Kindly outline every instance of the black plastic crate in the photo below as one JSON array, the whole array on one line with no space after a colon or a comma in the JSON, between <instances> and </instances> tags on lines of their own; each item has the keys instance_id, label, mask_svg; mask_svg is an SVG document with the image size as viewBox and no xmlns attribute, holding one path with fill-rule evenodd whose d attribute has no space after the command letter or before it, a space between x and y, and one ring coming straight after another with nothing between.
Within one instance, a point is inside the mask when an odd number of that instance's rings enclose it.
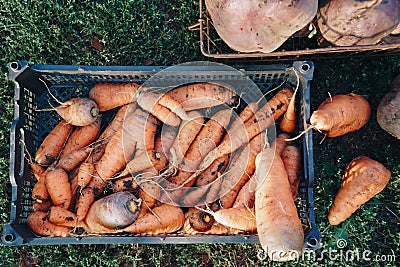
<instances>
[{"instance_id":1,"label":"black plastic crate","mask_svg":"<svg viewBox=\"0 0 400 267\"><path fill-rule=\"evenodd\" d=\"M170 243L177 244L200 243L259 243L257 235L244 234L232 235L200 235L190 236L179 233L153 236L147 235L123 234L96 236L81 235L74 237L42 237L35 234L29 229L25 220L32 210L31 192L35 181L29 167L27 151L32 155L37 149L44 138L57 123L61 119L53 112L39 112L35 110L46 108L53 103L49 95L48 90L63 102L71 97L86 96L88 92L95 84L104 82L119 83L135 82L141 84L152 81L157 88L157 83L161 81L165 87L191 82L209 81L234 80L240 83L250 79L254 85L264 93L285 82L293 87L299 81L299 99L300 114L299 119L300 131L306 128L310 115L310 85L313 75L314 67L312 62L298 61L290 65L267 65L237 66L230 71L222 71L218 63L202 62L194 64L185 64L172 68L175 71L166 72L161 70L172 69L161 66L110 66L106 67L96 66L36 65L30 65L25 61L9 63L9 79L15 82L14 113L14 120L11 127L10 148L10 170L9 177L12 188L10 222L3 227L2 244L10 246L31 245L78 244L120 244L135 243L158 244ZM299 140L303 153L303 171L299 191L299 196L296 203L305 233L305 248L318 248L320 244L320 233L315 224L313 188L314 177L313 162L312 135L309 131ZM243 88L251 94L251 88Z\"/></svg>"}]
</instances>

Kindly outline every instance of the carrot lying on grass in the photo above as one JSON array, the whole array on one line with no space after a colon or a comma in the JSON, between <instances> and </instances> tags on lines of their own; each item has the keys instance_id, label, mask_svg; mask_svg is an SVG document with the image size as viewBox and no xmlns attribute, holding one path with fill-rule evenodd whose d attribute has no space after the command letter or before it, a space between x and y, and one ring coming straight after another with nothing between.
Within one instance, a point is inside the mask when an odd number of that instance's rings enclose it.
<instances>
[{"instance_id":1,"label":"carrot lying on grass","mask_svg":"<svg viewBox=\"0 0 400 267\"><path fill-rule=\"evenodd\" d=\"M113 109L124 105L132 102L136 102L136 97L137 91L140 85L135 83L119 84L104 83L102 84L96 84L89 92L89 97L94 100L97 104L101 112Z\"/></svg>"},{"instance_id":2,"label":"carrot lying on grass","mask_svg":"<svg viewBox=\"0 0 400 267\"><path fill-rule=\"evenodd\" d=\"M66 208L68 208L71 203L72 197L71 191L71 187L68 178L68 174L62 169L54 169L47 172L45 178L45 184L52 201L54 205Z\"/></svg>"},{"instance_id":3,"label":"carrot lying on grass","mask_svg":"<svg viewBox=\"0 0 400 267\"><path fill-rule=\"evenodd\" d=\"M45 138L41 144L35 155L35 161L41 165L49 165L55 161L57 157L60 153L68 138L73 128L73 126L65 121L66 120L61 120L51 131Z\"/></svg>"},{"instance_id":4,"label":"carrot lying on grass","mask_svg":"<svg viewBox=\"0 0 400 267\"><path fill-rule=\"evenodd\" d=\"M185 219L184 213L181 208L171 205L166 204L162 204L152 209L152 210L136 220L136 221L127 227L120 230L120 232L126 232L140 234L163 234L172 233L178 231L183 226Z\"/></svg>"},{"instance_id":5,"label":"carrot lying on grass","mask_svg":"<svg viewBox=\"0 0 400 267\"><path fill-rule=\"evenodd\" d=\"M66 237L68 236L71 229L70 227L61 226L51 223L48 219L47 213L43 211L35 211L30 214L29 215L27 219L27 223L30 229L35 233L39 235L48 236Z\"/></svg>"},{"instance_id":6,"label":"carrot lying on grass","mask_svg":"<svg viewBox=\"0 0 400 267\"><path fill-rule=\"evenodd\" d=\"M298 189L300 182L299 172L300 168L301 160L301 153L299 149L295 146L291 145L287 145L283 150L282 155L281 157L285 167L289 181L291 193L294 200L297 197L298 193Z\"/></svg>"},{"instance_id":7,"label":"carrot lying on grass","mask_svg":"<svg viewBox=\"0 0 400 267\"><path fill-rule=\"evenodd\" d=\"M301 254L304 243L304 234L302 225L297 213L297 210L290 191L290 186L284 165L281 159L272 148L266 148L256 156L256 175L257 187L255 197L255 210L258 236L262 247L272 261L283 261L294 260ZM276 253L278 251L283 253Z\"/></svg>"},{"instance_id":8,"label":"carrot lying on grass","mask_svg":"<svg viewBox=\"0 0 400 267\"><path fill-rule=\"evenodd\" d=\"M265 105L256 112L253 117L247 120L244 124L243 128L239 131L235 131L235 133L230 133L228 130L229 138L225 139L222 143L205 157L199 168L203 169L209 166L215 158L218 158L231 153L273 124L286 110L289 103L289 99L292 97L293 93L290 89L286 88L280 91Z\"/></svg>"},{"instance_id":9,"label":"carrot lying on grass","mask_svg":"<svg viewBox=\"0 0 400 267\"><path fill-rule=\"evenodd\" d=\"M321 104L312 114L310 118L310 122L311 126L296 137L291 139L294 140L311 129L315 129L319 131L323 131L328 137L335 137L343 135L350 132L356 131L366 124L370 116L370 106L367 100L360 95L351 93L346 95L336 95L325 100Z\"/></svg>"},{"instance_id":10,"label":"carrot lying on grass","mask_svg":"<svg viewBox=\"0 0 400 267\"><path fill-rule=\"evenodd\" d=\"M222 85L215 83L194 83L192 84L182 85L168 92L167 95L174 99L175 101L179 102L184 110L193 110L205 108L208 108L219 105L224 104L230 105L234 103L236 94L234 90Z\"/></svg>"},{"instance_id":11,"label":"carrot lying on grass","mask_svg":"<svg viewBox=\"0 0 400 267\"><path fill-rule=\"evenodd\" d=\"M388 183L392 173L384 166L378 162L365 156L360 156L351 161L347 167L342 178L341 186L335 197L333 204L329 211L328 217L330 225L338 225L349 217L362 205L384 189Z\"/></svg>"}]
</instances>

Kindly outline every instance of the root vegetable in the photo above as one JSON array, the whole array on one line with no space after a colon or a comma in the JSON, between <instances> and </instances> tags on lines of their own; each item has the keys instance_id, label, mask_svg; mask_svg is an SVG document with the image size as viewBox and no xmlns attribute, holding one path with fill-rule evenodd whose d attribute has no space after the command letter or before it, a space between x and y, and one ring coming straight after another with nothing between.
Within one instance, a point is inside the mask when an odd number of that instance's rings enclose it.
<instances>
[{"instance_id":1,"label":"root vegetable","mask_svg":"<svg viewBox=\"0 0 400 267\"><path fill-rule=\"evenodd\" d=\"M191 227L196 231L203 232L207 231L211 229L215 221L213 217L213 216L208 213L195 208L190 208L187 212L186 216L188 219Z\"/></svg>"},{"instance_id":2,"label":"root vegetable","mask_svg":"<svg viewBox=\"0 0 400 267\"><path fill-rule=\"evenodd\" d=\"M298 189L300 181L299 173L301 161L301 153L299 149L295 146L291 145L287 145L284 149L281 157L285 167L288 176L290 187L291 193L294 200L297 197L298 193Z\"/></svg>"},{"instance_id":3,"label":"root vegetable","mask_svg":"<svg viewBox=\"0 0 400 267\"><path fill-rule=\"evenodd\" d=\"M253 233L257 231L256 218L254 212L247 208L229 208L227 209L221 209L217 211L212 213L213 217L214 217L215 221L226 226L248 232L253 232Z\"/></svg>"},{"instance_id":4,"label":"root vegetable","mask_svg":"<svg viewBox=\"0 0 400 267\"><path fill-rule=\"evenodd\" d=\"M68 236L71 229L70 227L60 226L57 225L52 223L48 220L47 213L42 211L34 211L29 215L27 219L27 223L30 229L35 233L39 235L48 236L66 237Z\"/></svg>"},{"instance_id":5,"label":"root vegetable","mask_svg":"<svg viewBox=\"0 0 400 267\"><path fill-rule=\"evenodd\" d=\"M73 126L65 121L66 120L61 120L51 131L46 137L41 144L35 155L35 161L41 165L48 165L52 164L60 153L68 138L73 128Z\"/></svg>"},{"instance_id":6,"label":"root vegetable","mask_svg":"<svg viewBox=\"0 0 400 267\"><path fill-rule=\"evenodd\" d=\"M79 166L79 170L77 176L77 185L82 188L89 184L93 177L95 172L95 168L93 164L85 162Z\"/></svg>"},{"instance_id":7,"label":"root vegetable","mask_svg":"<svg viewBox=\"0 0 400 267\"><path fill-rule=\"evenodd\" d=\"M45 184L52 201L54 205L66 208L68 208L71 203L72 198L71 187L68 178L68 174L62 169L54 169L47 172L45 178Z\"/></svg>"},{"instance_id":8,"label":"root vegetable","mask_svg":"<svg viewBox=\"0 0 400 267\"><path fill-rule=\"evenodd\" d=\"M49 221L57 225L71 227L76 227L78 226L77 215L74 213L63 208L56 206L54 206L50 208L48 218Z\"/></svg>"},{"instance_id":9,"label":"root vegetable","mask_svg":"<svg viewBox=\"0 0 400 267\"><path fill-rule=\"evenodd\" d=\"M291 143L285 140L291 138L285 133L280 133L282 134L278 134L278 135L271 144L271 148L275 148L276 153L281 156L283 150L286 146L287 145Z\"/></svg>"},{"instance_id":10,"label":"root vegetable","mask_svg":"<svg viewBox=\"0 0 400 267\"><path fill-rule=\"evenodd\" d=\"M84 188L83 189L78 197L76 204L76 213L78 222L79 222L83 221L87 214L87 213L95 199L95 195L93 189L94 188L88 187Z\"/></svg>"},{"instance_id":11,"label":"root vegetable","mask_svg":"<svg viewBox=\"0 0 400 267\"><path fill-rule=\"evenodd\" d=\"M154 208L143 216L127 227L120 230L122 232L126 232L140 234L154 234L152 235L172 233L178 231L183 226L185 219L184 213L180 207L178 207L166 204L162 204Z\"/></svg>"},{"instance_id":12,"label":"root vegetable","mask_svg":"<svg viewBox=\"0 0 400 267\"><path fill-rule=\"evenodd\" d=\"M137 92L140 86L136 83L120 84L115 84L106 83L102 84L97 84L91 89L89 93L89 97L94 100L97 104L101 112L113 109L120 106L133 102L136 102L136 98Z\"/></svg>"},{"instance_id":13,"label":"root vegetable","mask_svg":"<svg viewBox=\"0 0 400 267\"><path fill-rule=\"evenodd\" d=\"M296 95L298 88L299 87L297 87L291 99L290 100L288 107L281 120L279 124L279 126L280 130L286 133L293 133L296 127L296 119L297 117L295 111L295 103Z\"/></svg>"},{"instance_id":14,"label":"root vegetable","mask_svg":"<svg viewBox=\"0 0 400 267\"><path fill-rule=\"evenodd\" d=\"M391 175L391 172L384 166L380 163L365 156L360 156L351 161L347 167L342 178L341 186L335 197L333 205L329 211L328 218L331 225L338 225L349 217L362 205L384 189L388 183Z\"/></svg>"},{"instance_id":15,"label":"root vegetable","mask_svg":"<svg viewBox=\"0 0 400 267\"><path fill-rule=\"evenodd\" d=\"M220 85L215 83L194 83L180 86L166 93L176 101L180 103L182 108L187 111L205 108L209 108L215 106L223 104L232 104L235 99L235 91L225 86Z\"/></svg>"},{"instance_id":16,"label":"root vegetable","mask_svg":"<svg viewBox=\"0 0 400 267\"><path fill-rule=\"evenodd\" d=\"M57 167L64 169L66 172L70 172L79 166L80 162L81 163L87 159L93 149L92 147L87 147L75 150L74 150L65 155L63 155L60 159L57 164Z\"/></svg>"},{"instance_id":17,"label":"root vegetable","mask_svg":"<svg viewBox=\"0 0 400 267\"><path fill-rule=\"evenodd\" d=\"M137 218L141 201L135 197L131 192L117 192L102 198L94 202L91 206L85 218L86 228L85 230L89 233L97 233L99 234L112 232L119 228L125 227L135 221Z\"/></svg>"},{"instance_id":18,"label":"root vegetable","mask_svg":"<svg viewBox=\"0 0 400 267\"><path fill-rule=\"evenodd\" d=\"M75 126L86 126L95 122L99 115L99 109L97 105L93 100L86 98L73 98L63 103L59 106L55 108L56 112L67 122Z\"/></svg>"},{"instance_id":19,"label":"root vegetable","mask_svg":"<svg viewBox=\"0 0 400 267\"><path fill-rule=\"evenodd\" d=\"M257 187L255 197L255 210L258 236L262 247L272 261L283 261L294 260L302 251L304 243L304 234L302 225L297 213L297 210L291 194L288 179L284 165L281 159L272 148L267 148L257 155L256 162L256 173Z\"/></svg>"}]
</instances>

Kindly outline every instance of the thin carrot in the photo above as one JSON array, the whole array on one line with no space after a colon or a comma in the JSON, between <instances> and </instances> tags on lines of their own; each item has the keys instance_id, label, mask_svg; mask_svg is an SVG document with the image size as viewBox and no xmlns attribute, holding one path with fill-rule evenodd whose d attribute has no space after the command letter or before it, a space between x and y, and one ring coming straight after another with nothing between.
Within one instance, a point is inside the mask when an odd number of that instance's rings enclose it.
<instances>
[{"instance_id":1,"label":"thin carrot","mask_svg":"<svg viewBox=\"0 0 400 267\"><path fill-rule=\"evenodd\" d=\"M94 202L95 198L95 194L92 187L85 187L81 192L77 200L76 205L76 212L77 220L78 222L83 221L92 203Z\"/></svg>"},{"instance_id":2,"label":"thin carrot","mask_svg":"<svg viewBox=\"0 0 400 267\"><path fill-rule=\"evenodd\" d=\"M132 160L127 163L124 170L117 176L116 176L112 178L117 178L127 176L127 175L136 173L153 167L158 164L161 157L161 153L154 150L150 150L152 151L144 151L138 155L135 155L135 156Z\"/></svg>"},{"instance_id":3,"label":"thin carrot","mask_svg":"<svg viewBox=\"0 0 400 267\"><path fill-rule=\"evenodd\" d=\"M140 184L139 193L139 197L142 201L141 208L139 212L138 219L144 215L152 209L155 205L160 196L160 190L161 190L160 186L155 178L157 175L157 171L153 168L149 168L151 169L144 170L142 174L138 180Z\"/></svg>"},{"instance_id":4,"label":"thin carrot","mask_svg":"<svg viewBox=\"0 0 400 267\"><path fill-rule=\"evenodd\" d=\"M87 159L93 149L92 147L85 147L75 150L74 150L65 155L58 161L57 166L58 167L63 169L67 172L69 172L78 167L80 163L81 163Z\"/></svg>"},{"instance_id":5,"label":"thin carrot","mask_svg":"<svg viewBox=\"0 0 400 267\"><path fill-rule=\"evenodd\" d=\"M296 119L297 117L295 111L295 104L296 94L299 87L300 86L297 86L292 97L291 97L287 110L281 120L279 124L279 128L284 132L287 133L293 133L296 127Z\"/></svg>"},{"instance_id":6,"label":"thin carrot","mask_svg":"<svg viewBox=\"0 0 400 267\"><path fill-rule=\"evenodd\" d=\"M77 175L77 183L79 187L83 188L88 184L89 184L93 177L95 172L95 168L93 164L85 162L80 165L78 174Z\"/></svg>"},{"instance_id":7,"label":"thin carrot","mask_svg":"<svg viewBox=\"0 0 400 267\"><path fill-rule=\"evenodd\" d=\"M66 120L61 120L46 137L41 144L35 155L35 161L41 165L49 165L54 162L57 157L60 153L72 130L73 126L65 121Z\"/></svg>"},{"instance_id":8,"label":"thin carrot","mask_svg":"<svg viewBox=\"0 0 400 267\"><path fill-rule=\"evenodd\" d=\"M137 91L140 85L135 83L121 84L117 84L105 83L103 84L96 84L89 92L89 97L95 101L99 107L99 111L106 111L136 101L136 97Z\"/></svg>"},{"instance_id":9,"label":"thin carrot","mask_svg":"<svg viewBox=\"0 0 400 267\"><path fill-rule=\"evenodd\" d=\"M255 174L253 174L243 187L240 190L238 194L232 207L235 208L243 207L248 208L252 208L254 207L255 197L255 188L256 187L252 188L252 183L254 182L255 178Z\"/></svg>"},{"instance_id":10,"label":"thin carrot","mask_svg":"<svg viewBox=\"0 0 400 267\"><path fill-rule=\"evenodd\" d=\"M301 154L299 149L295 146L291 145L287 145L284 149L281 157L285 167L288 177L291 191L293 199L297 198L298 193L298 189L300 181L299 173L301 160Z\"/></svg>"},{"instance_id":11,"label":"thin carrot","mask_svg":"<svg viewBox=\"0 0 400 267\"><path fill-rule=\"evenodd\" d=\"M228 165L230 157L230 155L227 155L222 157L215 160L209 167L199 174L199 175L196 180L196 184L197 186L201 186L209 184L214 181L217 177L219 173L223 173Z\"/></svg>"},{"instance_id":12,"label":"thin carrot","mask_svg":"<svg viewBox=\"0 0 400 267\"><path fill-rule=\"evenodd\" d=\"M211 183L209 186L210 187L208 192L207 193L205 200L206 203L209 204L214 202L218 199L220 190L223 181L222 177L221 179L219 174L218 173L219 178Z\"/></svg>"},{"instance_id":13,"label":"thin carrot","mask_svg":"<svg viewBox=\"0 0 400 267\"><path fill-rule=\"evenodd\" d=\"M43 178L45 174L45 168L44 168L40 165L36 163L32 162L31 164L30 162L30 165L32 172L37 180L39 180Z\"/></svg>"},{"instance_id":14,"label":"thin carrot","mask_svg":"<svg viewBox=\"0 0 400 267\"><path fill-rule=\"evenodd\" d=\"M137 179L134 177L126 177L124 178L120 178L114 181L113 186L113 190L116 192L125 191L134 190L138 188Z\"/></svg>"}]
</instances>

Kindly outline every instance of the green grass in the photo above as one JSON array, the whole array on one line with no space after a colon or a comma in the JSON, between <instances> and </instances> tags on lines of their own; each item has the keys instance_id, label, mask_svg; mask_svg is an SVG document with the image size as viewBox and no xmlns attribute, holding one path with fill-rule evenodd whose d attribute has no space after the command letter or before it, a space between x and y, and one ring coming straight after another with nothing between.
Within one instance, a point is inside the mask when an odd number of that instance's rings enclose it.
<instances>
[{"instance_id":1,"label":"green grass","mask_svg":"<svg viewBox=\"0 0 400 267\"><path fill-rule=\"evenodd\" d=\"M198 1L189 0L160 1L68 1L17 1L0 0L0 180L0 222L5 223L9 220L11 187L8 180L9 160L9 130L13 117L13 85L7 80L7 62L25 60L31 63L46 64L129 65L171 65L196 60L208 60L201 56L198 46L198 32L187 31L187 27L197 22ZM400 258L400 171L399 160L400 150L399 141L382 131L376 123L376 108L382 96L388 91L392 77L400 67L400 56L336 59L320 59L315 61L315 75L311 86L312 110L329 94L357 92L366 96L372 107L371 119L365 127L358 131L339 138L325 140L320 145L323 135L314 132L315 180L315 207L317 224L322 233L323 250L317 252L325 258L318 261L300 261L299 266L341 265L354 266L364 265L368 266L395 265L395 262L359 261L344 261L344 258L329 259L325 252L337 248L336 240L343 239L347 242L346 250L373 251L370 256L394 254ZM78 245L66 246L22 247L17 248L1 247L0 252L0 266L18 266L22 259L36 259L40 266L141 266L188 265L211 266L251 266L272 265L269 261L256 258L260 245ZM353 158L362 154L369 156L381 162L392 171L392 177L389 185L384 191L357 211L352 217L339 226L327 228L327 212L340 183L340 178L346 165ZM98 38L103 47L101 52L91 45L93 38Z\"/></svg>"}]
</instances>

